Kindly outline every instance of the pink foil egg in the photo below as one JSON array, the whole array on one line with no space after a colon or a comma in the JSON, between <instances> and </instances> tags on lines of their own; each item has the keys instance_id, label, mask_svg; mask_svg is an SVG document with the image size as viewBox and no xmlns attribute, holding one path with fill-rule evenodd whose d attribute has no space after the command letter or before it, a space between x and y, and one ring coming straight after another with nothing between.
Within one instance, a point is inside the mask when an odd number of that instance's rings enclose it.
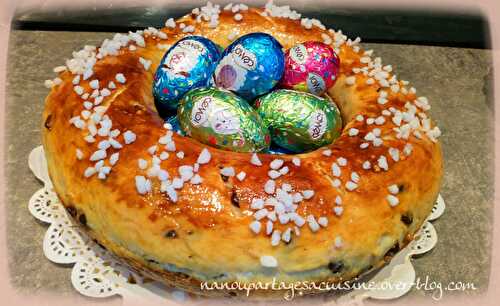
<instances>
[{"instance_id":1,"label":"pink foil egg","mask_svg":"<svg viewBox=\"0 0 500 306\"><path fill-rule=\"evenodd\" d=\"M300 91L309 92L316 95L321 95L334 85L337 78L340 64L340 60L336 53L329 45L316 41L309 41L295 45L285 53L285 68L283 76L281 80L281 87Z\"/></svg>"}]
</instances>

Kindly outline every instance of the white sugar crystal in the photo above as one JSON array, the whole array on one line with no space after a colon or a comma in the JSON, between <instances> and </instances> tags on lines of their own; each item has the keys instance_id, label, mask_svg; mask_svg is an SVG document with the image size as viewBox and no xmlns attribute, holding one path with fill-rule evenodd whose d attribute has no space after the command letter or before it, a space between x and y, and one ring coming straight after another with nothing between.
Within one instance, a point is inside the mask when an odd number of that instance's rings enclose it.
<instances>
[{"instance_id":1,"label":"white sugar crystal","mask_svg":"<svg viewBox=\"0 0 500 306\"><path fill-rule=\"evenodd\" d=\"M108 88L113 89L117 88L116 87L116 84L112 81L111 80L108 84Z\"/></svg>"},{"instance_id":2,"label":"white sugar crystal","mask_svg":"<svg viewBox=\"0 0 500 306\"><path fill-rule=\"evenodd\" d=\"M179 159L183 159L185 155L183 151L180 151L176 153L176 155Z\"/></svg>"},{"instance_id":3,"label":"white sugar crystal","mask_svg":"<svg viewBox=\"0 0 500 306\"><path fill-rule=\"evenodd\" d=\"M269 212L266 208L263 208L254 213L254 219L259 220L260 220L267 216Z\"/></svg>"},{"instance_id":4,"label":"white sugar crystal","mask_svg":"<svg viewBox=\"0 0 500 306\"><path fill-rule=\"evenodd\" d=\"M275 181L273 180L269 180L265 183L264 188L265 192L269 194L274 194L275 190Z\"/></svg>"},{"instance_id":5,"label":"white sugar crystal","mask_svg":"<svg viewBox=\"0 0 500 306\"><path fill-rule=\"evenodd\" d=\"M97 150L91 155L90 160L91 161L97 161L106 158L107 155L105 150Z\"/></svg>"},{"instance_id":6,"label":"white sugar crystal","mask_svg":"<svg viewBox=\"0 0 500 306\"><path fill-rule=\"evenodd\" d=\"M173 18L170 18L165 22L165 26L169 28L174 28L176 27L176 23L174 19Z\"/></svg>"},{"instance_id":7,"label":"white sugar crystal","mask_svg":"<svg viewBox=\"0 0 500 306\"><path fill-rule=\"evenodd\" d=\"M251 164L258 166L262 166L262 163L259 158L257 154L255 153L253 153L251 159Z\"/></svg>"},{"instance_id":8,"label":"white sugar crystal","mask_svg":"<svg viewBox=\"0 0 500 306\"><path fill-rule=\"evenodd\" d=\"M336 188L340 187L341 186L341 182L340 179L336 178L337 179L332 180L332 186Z\"/></svg>"},{"instance_id":9,"label":"white sugar crystal","mask_svg":"<svg viewBox=\"0 0 500 306\"><path fill-rule=\"evenodd\" d=\"M117 153L113 153L110 157L110 163L113 167L116 164L119 159L119 152L115 152Z\"/></svg>"},{"instance_id":10,"label":"white sugar crystal","mask_svg":"<svg viewBox=\"0 0 500 306\"><path fill-rule=\"evenodd\" d=\"M392 195L388 195L386 198L388 201L391 207L393 207L399 204L399 200L396 196Z\"/></svg>"},{"instance_id":11,"label":"white sugar crystal","mask_svg":"<svg viewBox=\"0 0 500 306\"><path fill-rule=\"evenodd\" d=\"M151 182L143 176L136 176L135 178L136 188L138 193L143 195L151 191Z\"/></svg>"},{"instance_id":12,"label":"white sugar crystal","mask_svg":"<svg viewBox=\"0 0 500 306\"><path fill-rule=\"evenodd\" d=\"M139 61L143 66L146 71L148 71L152 63L152 61L145 59L141 57L139 57Z\"/></svg>"},{"instance_id":13,"label":"white sugar crystal","mask_svg":"<svg viewBox=\"0 0 500 306\"><path fill-rule=\"evenodd\" d=\"M320 227L313 215L308 215L306 219L308 223L309 227L310 228L312 232L317 232L320 228Z\"/></svg>"},{"instance_id":14,"label":"white sugar crystal","mask_svg":"<svg viewBox=\"0 0 500 306\"><path fill-rule=\"evenodd\" d=\"M347 159L343 158L344 157L339 157L338 159L337 157L337 162L339 166L346 166L347 164Z\"/></svg>"},{"instance_id":15,"label":"white sugar crystal","mask_svg":"<svg viewBox=\"0 0 500 306\"><path fill-rule=\"evenodd\" d=\"M235 176L235 171L233 167L224 167L224 168L220 170L220 173L225 176L230 177Z\"/></svg>"},{"instance_id":16,"label":"white sugar crystal","mask_svg":"<svg viewBox=\"0 0 500 306\"><path fill-rule=\"evenodd\" d=\"M271 238L271 245L273 246L277 246L279 243L281 239L281 231L278 230L274 230L272 235Z\"/></svg>"},{"instance_id":17,"label":"white sugar crystal","mask_svg":"<svg viewBox=\"0 0 500 306\"><path fill-rule=\"evenodd\" d=\"M159 165L161 164L161 160L155 155L152 157L152 161L153 165Z\"/></svg>"},{"instance_id":18,"label":"white sugar crystal","mask_svg":"<svg viewBox=\"0 0 500 306\"><path fill-rule=\"evenodd\" d=\"M105 150L109 148L111 146L108 140L103 140L98 143L98 148L101 150Z\"/></svg>"},{"instance_id":19,"label":"white sugar crystal","mask_svg":"<svg viewBox=\"0 0 500 306\"><path fill-rule=\"evenodd\" d=\"M264 267L273 268L278 267L278 262L276 258L272 256L268 255L265 255L260 257L260 264Z\"/></svg>"},{"instance_id":20,"label":"white sugar crystal","mask_svg":"<svg viewBox=\"0 0 500 306\"><path fill-rule=\"evenodd\" d=\"M95 138L91 135L88 135L84 137L84 140L89 143L93 143L95 142Z\"/></svg>"},{"instance_id":21,"label":"white sugar crystal","mask_svg":"<svg viewBox=\"0 0 500 306\"><path fill-rule=\"evenodd\" d=\"M169 175L167 171L163 169L161 169L157 171L157 176L160 181L166 181L169 177Z\"/></svg>"},{"instance_id":22,"label":"white sugar crystal","mask_svg":"<svg viewBox=\"0 0 500 306\"><path fill-rule=\"evenodd\" d=\"M302 194L304 198L305 199L311 199L314 195L315 194L313 190L304 190L303 192L302 190Z\"/></svg>"},{"instance_id":23,"label":"white sugar crystal","mask_svg":"<svg viewBox=\"0 0 500 306\"><path fill-rule=\"evenodd\" d=\"M88 69L86 70L85 70L82 76L83 80L86 80L90 78L93 74L93 70L92 69Z\"/></svg>"},{"instance_id":24,"label":"white sugar crystal","mask_svg":"<svg viewBox=\"0 0 500 306\"><path fill-rule=\"evenodd\" d=\"M333 209L334 213L338 216L341 216L343 212L343 207L341 206L335 206Z\"/></svg>"},{"instance_id":25,"label":"white sugar crystal","mask_svg":"<svg viewBox=\"0 0 500 306\"><path fill-rule=\"evenodd\" d=\"M286 192L288 192L292 191L292 186L290 184L286 183L284 183L283 185L282 183L281 189Z\"/></svg>"},{"instance_id":26,"label":"white sugar crystal","mask_svg":"<svg viewBox=\"0 0 500 306\"><path fill-rule=\"evenodd\" d=\"M328 220L327 218L323 216L323 217L318 218L317 222L319 222L317 223L323 227L327 227L328 225Z\"/></svg>"},{"instance_id":27,"label":"white sugar crystal","mask_svg":"<svg viewBox=\"0 0 500 306\"><path fill-rule=\"evenodd\" d=\"M168 153L164 151L160 153L160 158L161 160L165 160L168 159Z\"/></svg>"},{"instance_id":28,"label":"white sugar crystal","mask_svg":"<svg viewBox=\"0 0 500 306\"><path fill-rule=\"evenodd\" d=\"M81 96L84 92L84 91L83 87L79 86L74 86L74 90L76 94L77 92L77 95Z\"/></svg>"},{"instance_id":29,"label":"white sugar crystal","mask_svg":"<svg viewBox=\"0 0 500 306\"><path fill-rule=\"evenodd\" d=\"M285 162L281 159L274 159L270 164L271 169L277 170L277 169L281 168L281 167L284 163Z\"/></svg>"},{"instance_id":30,"label":"white sugar crystal","mask_svg":"<svg viewBox=\"0 0 500 306\"><path fill-rule=\"evenodd\" d=\"M99 87L99 80L95 79L89 82L89 86L93 89L98 89Z\"/></svg>"},{"instance_id":31,"label":"white sugar crystal","mask_svg":"<svg viewBox=\"0 0 500 306\"><path fill-rule=\"evenodd\" d=\"M82 160L83 158L83 153L80 149L76 149L76 157L78 160Z\"/></svg>"},{"instance_id":32,"label":"white sugar crystal","mask_svg":"<svg viewBox=\"0 0 500 306\"><path fill-rule=\"evenodd\" d=\"M280 172L279 172L275 170L270 170L269 172L268 170L268 175L271 179L275 179L281 176Z\"/></svg>"},{"instance_id":33,"label":"white sugar crystal","mask_svg":"<svg viewBox=\"0 0 500 306\"><path fill-rule=\"evenodd\" d=\"M275 221L269 220L266 222L266 235L271 235L271 234L273 231L273 222ZM269 219L269 215L268 218Z\"/></svg>"},{"instance_id":34,"label":"white sugar crystal","mask_svg":"<svg viewBox=\"0 0 500 306\"><path fill-rule=\"evenodd\" d=\"M323 149L322 154L325 156L331 156L332 152L332 150L328 149L324 150Z\"/></svg>"},{"instance_id":35,"label":"white sugar crystal","mask_svg":"<svg viewBox=\"0 0 500 306\"><path fill-rule=\"evenodd\" d=\"M100 169L104 164L104 160L102 160L98 161L97 163L95 163L94 167L98 172Z\"/></svg>"},{"instance_id":36,"label":"white sugar crystal","mask_svg":"<svg viewBox=\"0 0 500 306\"><path fill-rule=\"evenodd\" d=\"M126 80L125 76L121 73L117 73L115 76L115 78L119 83L123 84L127 81Z\"/></svg>"},{"instance_id":37,"label":"white sugar crystal","mask_svg":"<svg viewBox=\"0 0 500 306\"><path fill-rule=\"evenodd\" d=\"M178 168L181 178L184 182L190 180L193 176L193 167L188 165L183 165Z\"/></svg>"},{"instance_id":38,"label":"white sugar crystal","mask_svg":"<svg viewBox=\"0 0 500 306\"><path fill-rule=\"evenodd\" d=\"M119 142L111 137L109 138L108 139L108 140L111 145L114 149L121 149L123 147L120 142Z\"/></svg>"},{"instance_id":39,"label":"white sugar crystal","mask_svg":"<svg viewBox=\"0 0 500 306\"><path fill-rule=\"evenodd\" d=\"M176 150L176 146L174 141L171 141L167 143L165 147L166 150L172 152L174 152Z\"/></svg>"},{"instance_id":40,"label":"white sugar crystal","mask_svg":"<svg viewBox=\"0 0 500 306\"><path fill-rule=\"evenodd\" d=\"M111 93L109 89L105 88L100 91L100 95L103 97L107 97L107 96L111 95Z\"/></svg>"},{"instance_id":41,"label":"white sugar crystal","mask_svg":"<svg viewBox=\"0 0 500 306\"><path fill-rule=\"evenodd\" d=\"M349 181L345 184L345 188L346 186L347 190L352 191L356 189L357 189L358 185L355 183L351 181Z\"/></svg>"},{"instance_id":42,"label":"white sugar crystal","mask_svg":"<svg viewBox=\"0 0 500 306\"><path fill-rule=\"evenodd\" d=\"M382 116L380 116L376 118L374 122L375 122L376 125L381 125L385 123L385 118Z\"/></svg>"},{"instance_id":43,"label":"white sugar crystal","mask_svg":"<svg viewBox=\"0 0 500 306\"><path fill-rule=\"evenodd\" d=\"M388 165L386 157L383 155L381 155L378 159L378 166L382 169L386 171L388 171Z\"/></svg>"},{"instance_id":44,"label":"white sugar crystal","mask_svg":"<svg viewBox=\"0 0 500 306\"><path fill-rule=\"evenodd\" d=\"M178 197L177 193L172 186L172 185L168 186L167 185L166 191L168 196L172 202L176 202L178 201Z\"/></svg>"},{"instance_id":45,"label":"white sugar crystal","mask_svg":"<svg viewBox=\"0 0 500 306\"><path fill-rule=\"evenodd\" d=\"M93 167L88 167L84 172L84 176L88 178L89 177L90 177L96 173L97 172L95 168Z\"/></svg>"},{"instance_id":46,"label":"white sugar crystal","mask_svg":"<svg viewBox=\"0 0 500 306\"><path fill-rule=\"evenodd\" d=\"M381 138L376 138L373 140L373 144L376 148L377 147L381 146L383 142Z\"/></svg>"},{"instance_id":47,"label":"white sugar crystal","mask_svg":"<svg viewBox=\"0 0 500 306\"><path fill-rule=\"evenodd\" d=\"M261 226L262 227L260 222L258 221L253 221L249 226L252 231L256 234L259 234L261 230Z\"/></svg>"},{"instance_id":48,"label":"white sugar crystal","mask_svg":"<svg viewBox=\"0 0 500 306\"><path fill-rule=\"evenodd\" d=\"M211 155L208 149L204 148L201 152L197 160L197 163L200 164L207 164L211 159Z\"/></svg>"},{"instance_id":49,"label":"white sugar crystal","mask_svg":"<svg viewBox=\"0 0 500 306\"><path fill-rule=\"evenodd\" d=\"M73 78L72 83L74 85L78 85L80 82L80 75L77 75Z\"/></svg>"},{"instance_id":50,"label":"white sugar crystal","mask_svg":"<svg viewBox=\"0 0 500 306\"><path fill-rule=\"evenodd\" d=\"M345 81L347 85L354 85L356 81L356 77L354 76L350 76L346 78Z\"/></svg>"},{"instance_id":51,"label":"white sugar crystal","mask_svg":"<svg viewBox=\"0 0 500 306\"><path fill-rule=\"evenodd\" d=\"M279 173L282 175L286 175L289 171L289 169L286 165L285 167L282 167L279 171Z\"/></svg>"},{"instance_id":52,"label":"white sugar crystal","mask_svg":"<svg viewBox=\"0 0 500 306\"><path fill-rule=\"evenodd\" d=\"M301 227L305 224L306 220L299 215L298 214L294 214L292 218L290 219L299 227Z\"/></svg>"},{"instance_id":53,"label":"white sugar crystal","mask_svg":"<svg viewBox=\"0 0 500 306\"><path fill-rule=\"evenodd\" d=\"M359 131L358 129L354 128L350 128L348 132L348 135L352 137L353 136L354 136L358 135Z\"/></svg>"},{"instance_id":54,"label":"white sugar crystal","mask_svg":"<svg viewBox=\"0 0 500 306\"><path fill-rule=\"evenodd\" d=\"M366 170L367 170L371 168L371 164L370 161L366 161L362 164L362 168Z\"/></svg>"},{"instance_id":55,"label":"white sugar crystal","mask_svg":"<svg viewBox=\"0 0 500 306\"><path fill-rule=\"evenodd\" d=\"M82 118L86 120L89 119L91 114L90 111L86 110L83 110L81 113Z\"/></svg>"},{"instance_id":56,"label":"white sugar crystal","mask_svg":"<svg viewBox=\"0 0 500 306\"><path fill-rule=\"evenodd\" d=\"M405 146L403 150L403 153L407 156L409 156L411 153L413 149L413 147L410 143L406 143L408 144L405 144Z\"/></svg>"},{"instance_id":57,"label":"white sugar crystal","mask_svg":"<svg viewBox=\"0 0 500 306\"><path fill-rule=\"evenodd\" d=\"M175 177L172 181L172 186L174 189L178 189L182 188L184 183L182 179L177 177Z\"/></svg>"},{"instance_id":58,"label":"white sugar crystal","mask_svg":"<svg viewBox=\"0 0 500 306\"><path fill-rule=\"evenodd\" d=\"M360 114L356 116L356 120L359 122L365 121L364 120L364 119L363 115Z\"/></svg>"},{"instance_id":59,"label":"white sugar crystal","mask_svg":"<svg viewBox=\"0 0 500 306\"><path fill-rule=\"evenodd\" d=\"M358 183L360 178L359 174L356 172L352 172L351 175L351 180L356 183Z\"/></svg>"},{"instance_id":60,"label":"white sugar crystal","mask_svg":"<svg viewBox=\"0 0 500 306\"><path fill-rule=\"evenodd\" d=\"M190 26L185 26L187 27L183 28L182 32L183 30L183 33L191 33L195 31L195 27L192 25L188 25Z\"/></svg>"},{"instance_id":61,"label":"white sugar crystal","mask_svg":"<svg viewBox=\"0 0 500 306\"><path fill-rule=\"evenodd\" d=\"M334 241L334 244L335 248L341 248L343 246L343 242L341 237L339 236L337 236Z\"/></svg>"},{"instance_id":62,"label":"white sugar crystal","mask_svg":"<svg viewBox=\"0 0 500 306\"><path fill-rule=\"evenodd\" d=\"M364 142L366 143L361 143L360 146L361 149L365 149L368 148L369 144L369 143Z\"/></svg>"},{"instance_id":63,"label":"white sugar crystal","mask_svg":"<svg viewBox=\"0 0 500 306\"><path fill-rule=\"evenodd\" d=\"M281 239L285 242L287 243L290 242L291 238L291 233L292 229L290 228L288 228L282 235Z\"/></svg>"},{"instance_id":64,"label":"white sugar crystal","mask_svg":"<svg viewBox=\"0 0 500 306\"><path fill-rule=\"evenodd\" d=\"M199 174L195 174L190 180L190 183L194 185L196 185L201 184L203 180L202 179L200 175Z\"/></svg>"},{"instance_id":65,"label":"white sugar crystal","mask_svg":"<svg viewBox=\"0 0 500 306\"><path fill-rule=\"evenodd\" d=\"M141 170L145 170L147 168L148 164L146 160L142 159L138 159L138 166Z\"/></svg>"},{"instance_id":66,"label":"white sugar crystal","mask_svg":"<svg viewBox=\"0 0 500 306\"><path fill-rule=\"evenodd\" d=\"M374 123L375 121L375 119L373 118L367 118L366 121L367 124L370 125Z\"/></svg>"},{"instance_id":67,"label":"white sugar crystal","mask_svg":"<svg viewBox=\"0 0 500 306\"><path fill-rule=\"evenodd\" d=\"M263 200L259 198L254 198L253 200L252 198L251 208L255 210L259 210L263 208L264 206L264 200Z\"/></svg>"},{"instance_id":68,"label":"white sugar crystal","mask_svg":"<svg viewBox=\"0 0 500 306\"><path fill-rule=\"evenodd\" d=\"M236 176L239 181L243 181L245 179L246 175L247 174L243 171L242 171L240 172L236 175Z\"/></svg>"},{"instance_id":69,"label":"white sugar crystal","mask_svg":"<svg viewBox=\"0 0 500 306\"><path fill-rule=\"evenodd\" d=\"M388 191L392 194L395 195L399 193L399 187L395 184L393 184L388 187Z\"/></svg>"},{"instance_id":70,"label":"white sugar crystal","mask_svg":"<svg viewBox=\"0 0 500 306\"><path fill-rule=\"evenodd\" d=\"M238 13L239 14L235 14L234 17L234 18L236 21L240 21L244 18L243 17L242 15Z\"/></svg>"},{"instance_id":71,"label":"white sugar crystal","mask_svg":"<svg viewBox=\"0 0 500 306\"><path fill-rule=\"evenodd\" d=\"M128 130L122 134L124 138L125 144L129 144L134 142L136 139L136 134L129 130Z\"/></svg>"},{"instance_id":72,"label":"white sugar crystal","mask_svg":"<svg viewBox=\"0 0 500 306\"><path fill-rule=\"evenodd\" d=\"M300 158L296 157L294 157L292 158L292 162L295 166L299 167L301 165L301 161Z\"/></svg>"},{"instance_id":73,"label":"white sugar crystal","mask_svg":"<svg viewBox=\"0 0 500 306\"><path fill-rule=\"evenodd\" d=\"M302 201L303 199L303 198L302 194L297 192L298 193L294 193L292 197L292 200L294 203L298 203Z\"/></svg>"},{"instance_id":74,"label":"white sugar crystal","mask_svg":"<svg viewBox=\"0 0 500 306\"><path fill-rule=\"evenodd\" d=\"M338 177L340 177L341 173L341 170L337 163L333 162L331 168L333 176Z\"/></svg>"},{"instance_id":75,"label":"white sugar crystal","mask_svg":"<svg viewBox=\"0 0 500 306\"><path fill-rule=\"evenodd\" d=\"M335 199L335 204L337 205L341 205L342 203L342 197L341 199L340 195L337 195Z\"/></svg>"},{"instance_id":76,"label":"white sugar crystal","mask_svg":"<svg viewBox=\"0 0 500 306\"><path fill-rule=\"evenodd\" d=\"M391 156L391 157L395 162L399 161L400 158L399 151L398 149L390 147L388 151L390 156Z\"/></svg>"},{"instance_id":77,"label":"white sugar crystal","mask_svg":"<svg viewBox=\"0 0 500 306\"><path fill-rule=\"evenodd\" d=\"M375 80L373 78L369 78L366 80L366 84L369 85L371 85L375 83Z\"/></svg>"},{"instance_id":78,"label":"white sugar crystal","mask_svg":"<svg viewBox=\"0 0 500 306\"><path fill-rule=\"evenodd\" d=\"M94 104L88 101L85 101L83 104L85 109L89 110L92 109L93 105Z\"/></svg>"}]
</instances>

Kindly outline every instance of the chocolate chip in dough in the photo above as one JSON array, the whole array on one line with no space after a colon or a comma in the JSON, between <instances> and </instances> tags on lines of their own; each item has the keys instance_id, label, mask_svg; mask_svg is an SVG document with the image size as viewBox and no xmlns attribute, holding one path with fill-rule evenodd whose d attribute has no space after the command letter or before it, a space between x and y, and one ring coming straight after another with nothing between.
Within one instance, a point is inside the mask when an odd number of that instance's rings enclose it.
<instances>
[{"instance_id":1,"label":"chocolate chip in dough","mask_svg":"<svg viewBox=\"0 0 500 306\"><path fill-rule=\"evenodd\" d=\"M413 217L412 217L411 213L408 212L401 215L401 221L406 225L411 225L413 221Z\"/></svg>"},{"instance_id":2,"label":"chocolate chip in dough","mask_svg":"<svg viewBox=\"0 0 500 306\"><path fill-rule=\"evenodd\" d=\"M172 238L177 238L177 232L174 230L168 230L170 231L166 232L165 237L167 238L174 239Z\"/></svg>"},{"instance_id":3,"label":"chocolate chip in dough","mask_svg":"<svg viewBox=\"0 0 500 306\"><path fill-rule=\"evenodd\" d=\"M343 269L344 265L342 261L336 261L335 262L331 262L328 264L328 268L333 274L338 273Z\"/></svg>"},{"instance_id":4,"label":"chocolate chip in dough","mask_svg":"<svg viewBox=\"0 0 500 306\"><path fill-rule=\"evenodd\" d=\"M52 121L53 115L51 114L49 114L46 119L44 123L45 128L46 128L50 131L52 127Z\"/></svg>"}]
</instances>

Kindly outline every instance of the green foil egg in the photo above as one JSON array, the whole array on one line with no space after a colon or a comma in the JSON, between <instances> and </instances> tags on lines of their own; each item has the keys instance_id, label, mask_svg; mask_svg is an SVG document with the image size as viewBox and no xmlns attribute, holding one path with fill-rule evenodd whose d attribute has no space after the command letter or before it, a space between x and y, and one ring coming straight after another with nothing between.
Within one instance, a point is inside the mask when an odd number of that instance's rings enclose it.
<instances>
[{"instance_id":1,"label":"green foil egg","mask_svg":"<svg viewBox=\"0 0 500 306\"><path fill-rule=\"evenodd\" d=\"M340 136L342 128L342 121L339 110L333 101L304 92L283 89L274 91L256 100L255 104L258 114L262 117L264 124L270 129L272 141L277 145L293 152L305 152L313 150L332 143L337 138Z\"/></svg>"},{"instance_id":2,"label":"green foil egg","mask_svg":"<svg viewBox=\"0 0 500 306\"><path fill-rule=\"evenodd\" d=\"M268 149L270 144L270 136L268 130L255 110L243 99L229 91L212 87L206 88L199 88L191 90L181 99L178 110L178 117L181 129L189 136L201 142L220 149L241 152L256 152Z\"/></svg>"}]
</instances>

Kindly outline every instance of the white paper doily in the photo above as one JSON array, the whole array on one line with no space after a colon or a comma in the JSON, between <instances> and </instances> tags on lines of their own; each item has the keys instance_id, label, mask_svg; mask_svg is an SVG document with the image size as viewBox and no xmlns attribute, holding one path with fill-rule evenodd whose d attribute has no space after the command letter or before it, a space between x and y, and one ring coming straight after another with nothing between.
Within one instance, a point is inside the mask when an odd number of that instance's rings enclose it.
<instances>
[{"instance_id":1,"label":"white paper doily","mask_svg":"<svg viewBox=\"0 0 500 306\"><path fill-rule=\"evenodd\" d=\"M112 257L109 253L92 240L75 225L54 192L49 177L43 148L40 146L32 150L29 156L29 166L35 176L44 183L44 187L33 194L29 202L29 210L35 218L50 225L44 237L43 244L44 255L51 261L60 264L73 264L71 275L72 286L81 294L89 297L102 298L117 295L123 296L123 305L134 305L139 300L146 300L154 304L177 303L186 300L187 296L184 292L172 288L168 288L158 282L153 282L131 270ZM373 285L369 288L361 288L353 290L335 301L335 305L362 305L364 300L368 298L377 299L395 299L404 295L411 289L415 280L415 271L411 261L411 256L423 254L431 250L437 242L437 234L433 226L430 222L440 217L445 209L445 204L440 194L431 214L418 233L417 238L395 256L390 263L379 271L369 280ZM396 284L407 284L401 287Z\"/></svg>"}]
</instances>

